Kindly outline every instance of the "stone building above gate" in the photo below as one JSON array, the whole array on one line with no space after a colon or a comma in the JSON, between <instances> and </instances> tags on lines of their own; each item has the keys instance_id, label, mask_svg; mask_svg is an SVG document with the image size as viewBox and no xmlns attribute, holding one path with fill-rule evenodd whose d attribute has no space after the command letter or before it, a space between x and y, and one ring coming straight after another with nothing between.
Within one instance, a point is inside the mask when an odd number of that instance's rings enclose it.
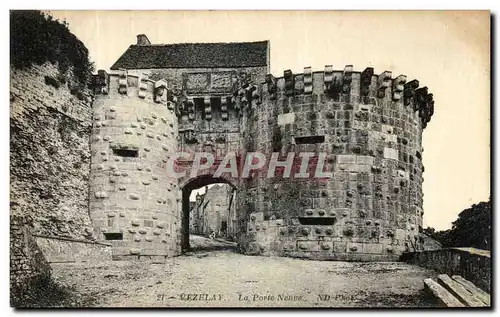
<instances>
[{"instance_id":1,"label":"stone building above gate","mask_svg":"<svg viewBox=\"0 0 500 317\"><path fill-rule=\"evenodd\" d=\"M179 102L180 119L179 124L179 150L189 152L209 150L220 153L230 150L237 151L239 147L238 142L240 131L237 106L234 101L234 96L239 88L250 83L260 83L265 81L265 77L270 71L269 55L270 49L268 41L234 43L195 43L173 44L152 44L144 34L138 35L136 44L130 46L120 58L111 66L111 70L126 69L128 73L147 74L151 80L164 80L168 82L171 93Z\"/></svg>"}]
</instances>

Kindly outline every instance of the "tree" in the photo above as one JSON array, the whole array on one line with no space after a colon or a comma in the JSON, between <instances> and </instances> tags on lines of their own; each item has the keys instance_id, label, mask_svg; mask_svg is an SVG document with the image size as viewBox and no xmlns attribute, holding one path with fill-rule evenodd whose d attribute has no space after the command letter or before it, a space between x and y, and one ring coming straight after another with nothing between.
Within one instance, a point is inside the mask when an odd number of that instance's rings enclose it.
<instances>
[{"instance_id":1,"label":"tree","mask_svg":"<svg viewBox=\"0 0 500 317\"><path fill-rule=\"evenodd\" d=\"M10 13L10 62L13 67L17 69L23 69L28 68L33 65L41 65L48 62L58 65L61 74L65 74L70 67L78 80L82 87L86 86L91 78L91 74L94 70L94 64L90 61L88 50L85 46L75 35L71 33L66 22L55 19L49 14L36 10L12 10Z\"/></svg>"},{"instance_id":2,"label":"tree","mask_svg":"<svg viewBox=\"0 0 500 317\"><path fill-rule=\"evenodd\" d=\"M424 229L422 233L426 234L427 235L432 237L435 233L436 232L434 228L430 227L428 227Z\"/></svg>"},{"instance_id":3,"label":"tree","mask_svg":"<svg viewBox=\"0 0 500 317\"><path fill-rule=\"evenodd\" d=\"M449 242L450 246L468 246L490 250L491 248L491 199L487 202L483 202L476 204L460 213L457 220L453 222L453 225L449 235Z\"/></svg>"},{"instance_id":4,"label":"tree","mask_svg":"<svg viewBox=\"0 0 500 317\"><path fill-rule=\"evenodd\" d=\"M452 228L447 230L436 232L434 228L429 228L424 229L424 233L439 241L444 247L473 247L487 250L491 250L491 239L492 235L491 220L491 199L487 202L482 202L475 204L461 212L458 217L452 224Z\"/></svg>"}]
</instances>

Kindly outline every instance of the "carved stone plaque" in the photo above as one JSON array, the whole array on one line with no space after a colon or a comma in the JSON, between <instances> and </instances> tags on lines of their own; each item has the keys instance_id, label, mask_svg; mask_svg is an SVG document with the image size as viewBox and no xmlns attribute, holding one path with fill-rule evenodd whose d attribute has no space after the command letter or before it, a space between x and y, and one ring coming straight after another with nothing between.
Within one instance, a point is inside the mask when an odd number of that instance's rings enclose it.
<instances>
[{"instance_id":1,"label":"carved stone plaque","mask_svg":"<svg viewBox=\"0 0 500 317\"><path fill-rule=\"evenodd\" d=\"M209 89L210 75L209 73L192 73L190 74L186 74L185 87L188 93L193 93L206 91Z\"/></svg>"},{"instance_id":2,"label":"carved stone plaque","mask_svg":"<svg viewBox=\"0 0 500 317\"><path fill-rule=\"evenodd\" d=\"M216 73L212 73L211 76L211 89L215 91L219 91L221 90L225 91L229 91L232 89L235 79L232 72L220 72Z\"/></svg>"},{"instance_id":3,"label":"carved stone plaque","mask_svg":"<svg viewBox=\"0 0 500 317\"><path fill-rule=\"evenodd\" d=\"M217 72L195 73L188 73L184 74L184 85L185 89L188 94L215 93L228 93L232 92L235 82L236 84L237 78L235 72L229 71L223 72Z\"/></svg>"}]
</instances>

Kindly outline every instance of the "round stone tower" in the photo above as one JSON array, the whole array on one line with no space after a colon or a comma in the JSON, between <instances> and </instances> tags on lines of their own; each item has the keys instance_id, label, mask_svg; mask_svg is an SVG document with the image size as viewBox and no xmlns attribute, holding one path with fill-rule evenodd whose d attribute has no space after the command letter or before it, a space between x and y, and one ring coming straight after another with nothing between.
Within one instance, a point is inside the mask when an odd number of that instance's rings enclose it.
<instances>
[{"instance_id":1,"label":"round stone tower","mask_svg":"<svg viewBox=\"0 0 500 317\"><path fill-rule=\"evenodd\" d=\"M243 244L248 254L264 254L318 259L371 261L396 259L404 252L418 249L420 244L419 234L422 224L422 150L422 132L433 113L434 102L426 87L420 88L417 80L408 81L403 74L394 78L389 70L375 76L373 68L367 68L362 72L356 72L350 64L338 72L327 64L324 71L314 72L308 66L301 75L286 70L283 77L278 78L268 75L265 83L258 86L254 95L259 96L257 101L243 104L248 110L244 112L246 129L243 134L242 145L247 152L262 151L266 154L268 164L273 152L279 152L278 161L292 160L291 177L284 176L285 167L278 167L274 177L268 179L269 168L264 168L245 181L238 196L238 207L246 225ZM303 160L308 160L309 164L302 168ZM301 177L294 177L294 173L302 173ZM324 173L318 177L317 171Z\"/></svg>"},{"instance_id":2,"label":"round stone tower","mask_svg":"<svg viewBox=\"0 0 500 317\"><path fill-rule=\"evenodd\" d=\"M169 178L165 170L169 155L177 150L177 126L176 107L168 97L167 83L162 80L156 82L149 80L145 74L136 75L130 74L124 70L111 74L101 71L94 77L96 98L93 107L93 130L91 142L92 159L90 184L91 188L90 211L94 229L94 233L98 240L113 243L113 259L146 258L161 258L180 254L180 194L176 179Z\"/></svg>"}]
</instances>

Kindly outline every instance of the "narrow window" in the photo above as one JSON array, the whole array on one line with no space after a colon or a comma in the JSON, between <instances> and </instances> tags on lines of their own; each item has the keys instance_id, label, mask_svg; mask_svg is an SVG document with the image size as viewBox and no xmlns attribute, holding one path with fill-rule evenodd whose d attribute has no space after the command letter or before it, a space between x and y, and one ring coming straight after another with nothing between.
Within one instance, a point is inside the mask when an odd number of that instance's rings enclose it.
<instances>
[{"instance_id":1,"label":"narrow window","mask_svg":"<svg viewBox=\"0 0 500 317\"><path fill-rule=\"evenodd\" d=\"M295 143L298 144L313 144L322 143L325 141L325 137L323 136L306 136L304 137L295 137Z\"/></svg>"},{"instance_id":2,"label":"narrow window","mask_svg":"<svg viewBox=\"0 0 500 317\"><path fill-rule=\"evenodd\" d=\"M321 218L299 218L299 220L300 224L305 225L333 225L335 221L335 218L327 217L323 217Z\"/></svg>"},{"instance_id":3,"label":"narrow window","mask_svg":"<svg viewBox=\"0 0 500 317\"><path fill-rule=\"evenodd\" d=\"M104 233L105 239L106 240L123 240L123 233Z\"/></svg>"},{"instance_id":4,"label":"narrow window","mask_svg":"<svg viewBox=\"0 0 500 317\"><path fill-rule=\"evenodd\" d=\"M136 149L121 149L113 148L113 154L117 156L126 157L138 157L138 150Z\"/></svg>"}]
</instances>

